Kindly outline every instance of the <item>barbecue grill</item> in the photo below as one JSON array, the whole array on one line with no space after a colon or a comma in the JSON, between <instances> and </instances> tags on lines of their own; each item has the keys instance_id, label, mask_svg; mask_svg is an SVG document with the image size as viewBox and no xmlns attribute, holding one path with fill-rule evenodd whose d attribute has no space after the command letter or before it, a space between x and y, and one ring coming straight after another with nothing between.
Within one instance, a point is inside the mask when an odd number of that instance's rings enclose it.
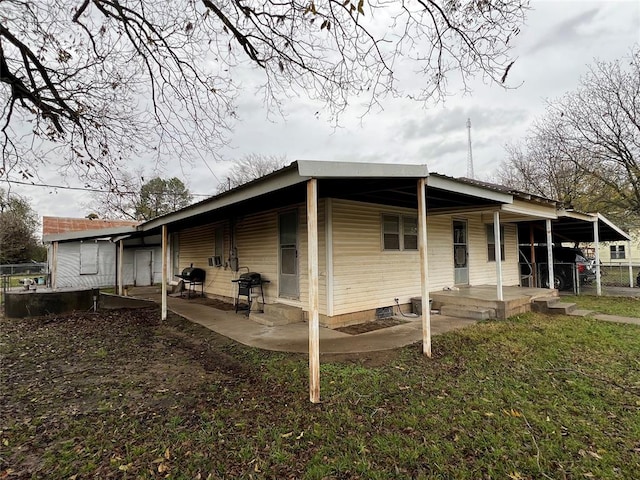
<instances>
[{"instance_id":1,"label":"barbecue grill","mask_svg":"<svg viewBox=\"0 0 640 480\"><path fill-rule=\"evenodd\" d=\"M246 297L247 303L247 307L242 309L248 311L249 314L251 310L252 298L254 296L261 296L263 306L265 302L263 288L263 284L270 282L263 279L260 273L254 272L246 272L248 273L241 274L239 278L231 281L238 284L238 288L236 300L236 314L240 308L239 305L241 296Z\"/></svg>"},{"instance_id":2,"label":"barbecue grill","mask_svg":"<svg viewBox=\"0 0 640 480\"><path fill-rule=\"evenodd\" d=\"M203 269L199 268L194 268L192 263L189 267L183 269L182 273L175 276L182 279L186 287L187 285L188 298L191 298L191 293L196 293L196 287L199 286L201 287L201 296L204 296L203 287L204 289L204 282L206 277L206 273Z\"/></svg>"}]
</instances>

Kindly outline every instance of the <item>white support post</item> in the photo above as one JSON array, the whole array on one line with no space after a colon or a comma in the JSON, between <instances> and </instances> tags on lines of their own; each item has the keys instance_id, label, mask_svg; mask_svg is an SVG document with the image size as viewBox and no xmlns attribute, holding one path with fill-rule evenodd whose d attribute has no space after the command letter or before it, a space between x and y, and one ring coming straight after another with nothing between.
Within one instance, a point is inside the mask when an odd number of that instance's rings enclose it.
<instances>
[{"instance_id":1,"label":"white support post","mask_svg":"<svg viewBox=\"0 0 640 480\"><path fill-rule=\"evenodd\" d=\"M602 296L601 275L600 261L599 248L599 226L598 217L596 217L593 223L593 228L595 253L596 273L596 296ZM580 280L578 277L578 283Z\"/></svg>"},{"instance_id":2,"label":"white support post","mask_svg":"<svg viewBox=\"0 0 640 480\"><path fill-rule=\"evenodd\" d=\"M496 273L497 295L498 301L503 301L503 284L501 250L501 241L500 220L500 216L499 211L495 211L493 216L494 228L494 232L496 269Z\"/></svg>"},{"instance_id":3,"label":"white support post","mask_svg":"<svg viewBox=\"0 0 640 480\"><path fill-rule=\"evenodd\" d=\"M555 289L554 280L554 276L553 253L553 244L551 224L551 219L546 219L546 228L547 250L548 274L548 281L549 289Z\"/></svg>"},{"instance_id":4,"label":"white support post","mask_svg":"<svg viewBox=\"0 0 640 480\"><path fill-rule=\"evenodd\" d=\"M317 179L313 178L307 181L307 221L308 243L308 259L309 331L309 394L311 403L318 403L320 399L320 370L319 347L319 290L318 267L318 212L317 189Z\"/></svg>"},{"instance_id":5,"label":"white support post","mask_svg":"<svg viewBox=\"0 0 640 480\"><path fill-rule=\"evenodd\" d=\"M426 190L426 178L419 178L418 183L418 244L420 260L421 284L422 323L423 339L423 354L429 357L432 357L431 338L431 328L430 313L428 263L427 236L427 213Z\"/></svg>"},{"instance_id":6,"label":"white support post","mask_svg":"<svg viewBox=\"0 0 640 480\"><path fill-rule=\"evenodd\" d=\"M167 245L167 225L162 225L162 285L161 283L162 292L161 318L163 321L167 319L167 255L168 250Z\"/></svg>"},{"instance_id":7,"label":"white support post","mask_svg":"<svg viewBox=\"0 0 640 480\"><path fill-rule=\"evenodd\" d=\"M633 269L632 256L631 251L632 243L630 240L627 243L627 252L626 254L628 258L629 283L630 288L634 287Z\"/></svg>"},{"instance_id":8,"label":"white support post","mask_svg":"<svg viewBox=\"0 0 640 480\"><path fill-rule=\"evenodd\" d=\"M123 296L124 290L123 279L124 247L123 240L118 241L118 254L117 275L118 291L118 295Z\"/></svg>"}]
</instances>

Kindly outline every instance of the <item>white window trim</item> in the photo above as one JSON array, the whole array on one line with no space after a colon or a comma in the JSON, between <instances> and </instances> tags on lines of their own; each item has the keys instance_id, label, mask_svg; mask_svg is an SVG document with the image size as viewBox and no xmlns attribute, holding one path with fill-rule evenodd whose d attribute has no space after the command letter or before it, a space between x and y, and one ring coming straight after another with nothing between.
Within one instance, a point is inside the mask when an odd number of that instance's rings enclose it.
<instances>
[{"instance_id":1,"label":"white window trim","mask_svg":"<svg viewBox=\"0 0 640 480\"><path fill-rule=\"evenodd\" d=\"M495 256L495 237L491 243L490 240L490 232L493 237L494 233L494 223L485 224L485 233L487 245L487 263L496 263L495 257L493 260L489 258L489 252L493 252ZM506 261L507 254L506 251L505 227L502 223L500 226L500 236L501 258L502 262Z\"/></svg>"},{"instance_id":2,"label":"white window trim","mask_svg":"<svg viewBox=\"0 0 640 480\"><path fill-rule=\"evenodd\" d=\"M393 213L385 213L387 212L381 214L380 219L380 234L381 250L384 252L401 252L405 251L410 252L418 252L417 244L415 248L405 248L405 239L404 224L405 218L415 219L416 227L417 225L417 215ZM389 249L385 248L384 237L386 233L397 233L395 232L385 232L384 227L384 221L385 217L394 217L398 219L398 223L399 249ZM417 232L415 236L417 237Z\"/></svg>"}]
</instances>

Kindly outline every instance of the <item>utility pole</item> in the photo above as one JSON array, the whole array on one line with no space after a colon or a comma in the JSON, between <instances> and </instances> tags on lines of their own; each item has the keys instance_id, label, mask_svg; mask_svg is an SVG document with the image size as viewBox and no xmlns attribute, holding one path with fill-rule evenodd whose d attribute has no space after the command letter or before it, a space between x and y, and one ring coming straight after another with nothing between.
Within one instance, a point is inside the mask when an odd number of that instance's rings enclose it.
<instances>
[{"instance_id":1,"label":"utility pole","mask_svg":"<svg viewBox=\"0 0 640 480\"><path fill-rule=\"evenodd\" d=\"M467 177L474 180L474 175L473 158L472 153L471 130L471 122L469 117L466 124L468 132L468 148L467 171Z\"/></svg>"}]
</instances>

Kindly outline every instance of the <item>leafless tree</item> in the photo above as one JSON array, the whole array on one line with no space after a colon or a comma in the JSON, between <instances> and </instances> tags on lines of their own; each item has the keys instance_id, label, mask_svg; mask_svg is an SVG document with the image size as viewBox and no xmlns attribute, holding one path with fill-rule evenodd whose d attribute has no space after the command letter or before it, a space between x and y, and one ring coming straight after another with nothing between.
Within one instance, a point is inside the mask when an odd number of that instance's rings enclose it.
<instances>
[{"instance_id":1,"label":"leafless tree","mask_svg":"<svg viewBox=\"0 0 640 480\"><path fill-rule=\"evenodd\" d=\"M271 156L255 154L249 154L235 161L228 173L224 182L220 183L217 189L218 193L226 191L244 184L250 181L267 175L287 165L287 159L283 156Z\"/></svg>"},{"instance_id":2,"label":"leafless tree","mask_svg":"<svg viewBox=\"0 0 640 480\"><path fill-rule=\"evenodd\" d=\"M0 122L1 178L34 175L40 163L54 160L89 182L93 170L102 169L112 175L107 183L116 183L120 175L117 168L125 162L146 152L187 161L196 155L215 156L236 116L234 100L247 65L261 72L262 92L267 108L277 108L285 96L302 94L325 101L329 112L337 116L346 106L350 95L365 94L372 105L385 94L402 94L423 102L446 94L448 77L455 72L465 86L468 78L476 73L503 84L513 62L509 55L512 39L517 35L527 8L527 0L398 1L378 0L266 0L262 2L243 0L170 0L2 0L0 31L0 95L2 118ZM403 89L397 74L402 62L423 76L418 88Z\"/></svg>"},{"instance_id":3,"label":"leafless tree","mask_svg":"<svg viewBox=\"0 0 640 480\"><path fill-rule=\"evenodd\" d=\"M508 148L508 159L503 168L502 181L517 179L520 185L547 195L556 196L580 209L605 211L623 224L634 227L640 224L640 46L635 45L627 57L611 62L597 61L582 79L578 88L559 99L548 101L546 114L534 124L523 146Z\"/></svg>"}]
</instances>

